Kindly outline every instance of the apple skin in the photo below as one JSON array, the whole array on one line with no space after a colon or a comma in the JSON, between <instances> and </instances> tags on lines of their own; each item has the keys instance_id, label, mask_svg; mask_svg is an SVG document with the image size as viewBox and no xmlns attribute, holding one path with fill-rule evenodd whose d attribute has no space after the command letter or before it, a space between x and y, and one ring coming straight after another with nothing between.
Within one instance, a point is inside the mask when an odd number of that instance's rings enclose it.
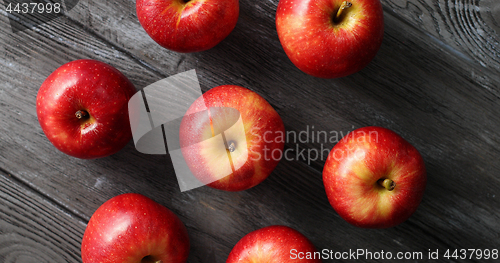
<instances>
[{"instance_id":1,"label":"apple skin","mask_svg":"<svg viewBox=\"0 0 500 263\"><path fill-rule=\"evenodd\" d=\"M189 238L186 228L179 218L169 209L140 194L129 193L113 197L100 206L92 216L85 231L81 245L82 263L141 263L163 261L161 262L182 263L187 261L189 250Z\"/></svg>"},{"instance_id":2,"label":"apple skin","mask_svg":"<svg viewBox=\"0 0 500 263\"><path fill-rule=\"evenodd\" d=\"M191 0L186 2L183 0L136 0L136 10L139 21L144 29L153 40L163 47L173 51L187 53L207 50L215 46L229 35L236 25L239 14L239 0Z\"/></svg>"},{"instance_id":3,"label":"apple skin","mask_svg":"<svg viewBox=\"0 0 500 263\"><path fill-rule=\"evenodd\" d=\"M416 210L423 196L427 179L424 161L419 152L409 143L396 133L386 128L372 126L354 130L337 143L330 153L323 170L323 180L328 200L337 213L348 222L356 226L366 228L386 228L395 226L407 220ZM394 190L390 190L380 184L384 179L391 179L395 184Z\"/></svg>"},{"instance_id":4,"label":"apple skin","mask_svg":"<svg viewBox=\"0 0 500 263\"><path fill-rule=\"evenodd\" d=\"M382 6L379 0L349 0L352 6L344 10L338 22L333 22L333 18L344 0L279 0L276 16L276 25L278 36L286 54L296 67L310 75L322 78L337 78L347 76L363 69L375 56L381 45L383 38L384 27Z\"/></svg>"},{"instance_id":5,"label":"apple skin","mask_svg":"<svg viewBox=\"0 0 500 263\"><path fill-rule=\"evenodd\" d=\"M210 187L228 191L240 191L248 189L257 185L267 178L277 165L281 158L278 152L283 153L284 143L284 138L282 137L285 133L284 125L280 116L266 100L256 93L248 89L234 85L223 85L211 89L195 101L187 111L181 123L180 130L180 142L182 153L187 164L194 176ZM213 137L212 127L215 123L223 124L220 129L225 133L227 142L235 142L235 151L231 153L233 166L225 168L229 152L225 148L221 149L220 144L201 147L185 147ZM215 113L216 108L227 107L238 110L244 127L244 134L239 134L233 130L227 130L232 125L233 111L226 114ZM194 113L205 111L208 108L212 116L205 114L198 115ZM226 174L220 174L224 171L230 171ZM270 155L275 151L274 158ZM226 127L224 122L228 122Z\"/></svg>"},{"instance_id":6,"label":"apple skin","mask_svg":"<svg viewBox=\"0 0 500 263\"><path fill-rule=\"evenodd\" d=\"M134 86L123 74L113 67L100 61L85 59L70 62L63 65L54 71L42 84L37 94L36 105L38 120L42 129L49 140L57 149L71 156L84 159L93 159L108 156L117 152L121 149L131 140L132 136L128 112L128 101L136 91ZM74 115L79 111L85 111L89 115L80 119Z\"/></svg>"},{"instance_id":7,"label":"apple skin","mask_svg":"<svg viewBox=\"0 0 500 263\"><path fill-rule=\"evenodd\" d=\"M285 226L275 225L259 229L246 235L235 245L230 253L226 263L251 263L256 262L279 263L321 263L321 258L307 259L293 258L291 251L295 249L294 254L303 253L300 257L308 252L315 253L317 250L310 240L302 234L296 230Z\"/></svg>"}]
</instances>

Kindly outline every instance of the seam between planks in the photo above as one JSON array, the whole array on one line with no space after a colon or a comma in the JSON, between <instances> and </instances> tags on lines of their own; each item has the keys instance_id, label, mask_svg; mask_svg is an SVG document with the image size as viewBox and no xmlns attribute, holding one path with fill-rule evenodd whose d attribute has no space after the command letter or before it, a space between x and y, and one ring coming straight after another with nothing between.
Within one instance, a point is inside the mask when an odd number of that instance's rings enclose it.
<instances>
[{"instance_id":1,"label":"seam between planks","mask_svg":"<svg viewBox=\"0 0 500 263\"><path fill-rule=\"evenodd\" d=\"M21 179L6 170L2 167L0 167L0 172L1 176L5 177L10 180L19 185L23 188L26 189L39 196L50 203L52 205L53 205L63 212L80 221L86 224L87 224L90 218L87 218L67 208L59 202L51 197L47 195L35 188L31 186L27 183Z\"/></svg>"},{"instance_id":2,"label":"seam between planks","mask_svg":"<svg viewBox=\"0 0 500 263\"><path fill-rule=\"evenodd\" d=\"M108 40L97 32L86 26L77 20L70 17L64 12L64 17L80 28L91 36L99 40L125 55L135 62L139 65L144 67L154 73L164 78L170 76L162 72L162 71L142 60L124 48L121 47Z\"/></svg>"}]
</instances>

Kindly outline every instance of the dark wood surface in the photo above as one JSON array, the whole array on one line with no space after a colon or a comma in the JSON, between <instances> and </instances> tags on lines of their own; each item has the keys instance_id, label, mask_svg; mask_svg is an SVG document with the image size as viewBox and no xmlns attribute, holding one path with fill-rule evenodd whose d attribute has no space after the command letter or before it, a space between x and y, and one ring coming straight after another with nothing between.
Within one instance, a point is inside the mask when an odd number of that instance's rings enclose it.
<instances>
[{"instance_id":1,"label":"dark wood surface","mask_svg":"<svg viewBox=\"0 0 500 263\"><path fill-rule=\"evenodd\" d=\"M479 248L500 249L500 18L500 2L492 0L383 0L385 23L384 42L376 58L363 71L344 78L331 80L319 79L303 74L288 60L277 38L274 21L277 1L240 1L240 14L237 26L225 40L211 50L192 54L180 54L163 49L151 40L140 26L135 13L135 1L111 1L83 0L64 16L30 30L12 33L6 16L0 18L0 262L80 262L80 243L87 221L101 204L115 195L130 192L142 193L174 211L187 226L192 244L189 262L224 262L235 243L248 232L273 224L287 225L301 231L320 249L329 249L341 252L360 248L372 251L423 252L426 260L428 250L440 250L440 261L479 262L484 260L445 260L442 255L446 249ZM98 160L80 160L65 155L54 148L44 135L37 121L35 103L37 91L44 79L61 64L80 58L98 59L115 66L131 80L138 90L160 79L191 69L196 69L203 91L222 84L242 85L259 93L273 105L284 121L286 129L298 132L308 129L347 132L363 126L380 125L396 131L416 147L424 157L428 172L428 184L423 201L415 214L405 223L390 229L370 230L353 227L341 219L328 203L322 182L321 171L325 160L282 160L270 177L260 185L247 191L231 193L204 187L180 193L169 156L138 153L131 142L118 154ZM299 143L299 149L321 148L321 143ZM290 141L285 147L294 149L298 146ZM322 147L330 149L335 143L325 143Z\"/></svg>"}]
</instances>

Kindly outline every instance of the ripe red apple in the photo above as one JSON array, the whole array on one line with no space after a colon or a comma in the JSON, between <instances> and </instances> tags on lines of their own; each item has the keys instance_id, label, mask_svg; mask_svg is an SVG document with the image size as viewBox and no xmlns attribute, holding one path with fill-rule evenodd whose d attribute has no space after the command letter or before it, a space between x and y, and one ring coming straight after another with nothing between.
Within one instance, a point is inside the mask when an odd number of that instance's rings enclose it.
<instances>
[{"instance_id":1,"label":"ripe red apple","mask_svg":"<svg viewBox=\"0 0 500 263\"><path fill-rule=\"evenodd\" d=\"M53 72L43 83L38 92L36 102L37 116L42 129L49 140L57 149L69 155L84 159L88 159L104 157L115 153L121 149L130 141L132 137L128 113L128 101L136 91L133 85L125 76L112 66L95 60L76 60L63 65Z\"/></svg>"},{"instance_id":2,"label":"ripe red apple","mask_svg":"<svg viewBox=\"0 0 500 263\"><path fill-rule=\"evenodd\" d=\"M278 36L286 54L299 69L312 76L324 78L334 78L343 77L354 73L365 67L374 58L382 43L384 29L382 5L379 0L280 0L277 10L276 21Z\"/></svg>"},{"instance_id":3,"label":"ripe red apple","mask_svg":"<svg viewBox=\"0 0 500 263\"><path fill-rule=\"evenodd\" d=\"M353 131L344 137L331 151L324 167L323 174L324 185L329 202L341 217L355 226L367 228L387 228L400 224L409 218L416 210L423 196L426 184L426 171L423 159L418 151L409 143L393 131L379 127L364 127Z\"/></svg>"},{"instance_id":4,"label":"ripe red apple","mask_svg":"<svg viewBox=\"0 0 500 263\"><path fill-rule=\"evenodd\" d=\"M142 26L152 39L160 45L168 49L179 52L195 52L207 50L213 47L227 37L234 28L237 22L239 14L239 0L136 0L136 10L139 21Z\"/></svg>"},{"instance_id":5,"label":"ripe red apple","mask_svg":"<svg viewBox=\"0 0 500 263\"><path fill-rule=\"evenodd\" d=\"M240 86L230 85L222 85L214 88L205 93L193 103L187 111L181 123L180 130L180 143L183 156L189 168L195 177L208 186L218 189L229 191L239 191L251 188L266 179L276 166L282 157L284 144L284 126L280 116L266 100L256 93Z\"/></svg>"},{"instance_id":6,"label":"ripe red apple","mask_svg":"<svg viewBox=\"0 0 500 263\"><path fill-rule=\"evenodd\" d=\"M83 237L81 248L82 259L83 263L150 263L159 262L182 263L186 262L189 254L189 238L186 228L177 216L171 211L165 207L142 195L129 193L120 195L112 198L99 207L92 216L88 224Z\"/></svg>"},{"instance_id":7,"label":"ripe red apple","mask_svg":"<svg viewBox=\"0 0 500 263\"><path fill-rule=\"evenodd\" d=\"M299 232L289 227L284 226L274 225L257 230L250 233L245 236L235 245L230 253L226 263L242 263L265 262L294 263L320 263L321 259L320 254L310 240Z\"/></svg>"}]
</instances>

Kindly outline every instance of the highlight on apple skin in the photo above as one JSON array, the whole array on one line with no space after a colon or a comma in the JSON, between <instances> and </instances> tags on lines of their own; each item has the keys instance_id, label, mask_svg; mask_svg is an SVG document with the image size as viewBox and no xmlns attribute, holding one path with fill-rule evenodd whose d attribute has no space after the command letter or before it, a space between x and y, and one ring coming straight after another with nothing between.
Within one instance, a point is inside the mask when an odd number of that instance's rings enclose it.
<instances>
[{"instance_id":1,"label":"highlight on apple skin","mask_svg":"<svg viewBox=\"0 0 500 263\"><path fill-rule=\"evenodd\" d=\"M276 26L279 39L287 56L297 68L310 75L322 78L336 78L348 76L359 71L368 65L376 55L382 43L384 30L383 12L380 0L279 0L276 16Z\"/></svg>"},{"instance_id":2,"label":"highlight on apple skin","mask_svg":"<svg viewBox=\"0 0 500 263\"><path fill-rule=\"evenodd\" d=\"M427 179L425 164L418 150L396 133L386 128L372 126L356 129L347 135L335 145L330 153L323 170L323 180L328 200L337 213L345 220L355 226L366 228L386 228L395 226L407 220L417 209L423 197Z\"/></svg>"},{"instance_id":3,"label":"highlight on apple skin","mask_svg":"<svg viewBox=\"0 0 500 263\"><path fill-rule=\"evenodd\" d=\"M84 234L81 246L82 263L155 263L159 262L186 263L189 253L189 237L186 228L179 218L171 210L140 194L129 193L113 197L100 206L91 217Z\"/></svg>"},{"instance_id":4,"label":"highlight on apple skin","mask_svg":"<svg viewBox=\"0 0 500 263\"><path fill-rule=\"evenodd\" d=\"M173 51L186 53L191 52L197 52L207 50L213 47L219 43L229 35L235 27L239 16L239 0L136 0L136 10L139 21L143 28L154 41L163 47Z\"/></svg>"},{"instance_id":5,"label":"highlight on apple skin","mask_svg":"<svg viewBox=\"0 0 500 263\"><path fill-rule=\"evenodd\" d=\"M134 86L123 74L113 67L103 62L87 59L83 59L70 62L63 65L50 74L42 84L37 94L36 105L38 120L43 131L51 143L59 150L71 156L83 159L91 159L104 157L118 152L131 140L132 136L129 119L128 102L136 91Z\"/></svg>"},{"instance_id":6,"label":"highlight on apple skin","mask_svg":"<svg viewBox=\"0 0 500 263\"><path fill-rule=\"evenodd\" d=\"M217 189L229 191L241 191L256 186L268 177L277 165L282 156L284 145L284 125L280 116L266 100L256 93L248 89L234 85L223 85L211 89L195 101L187 111L180 125L180 146L187 165L194 176L204 184Z\"/></svg>"},{"instance_id":7,"label":"highlight on apple skin","mask_svg":"<svg viewBox=\"0 0 500 263\"><path fill-rule=\"evenodd\" d=\"M249 233L242 238L233 248L230 253L226 263L242 263L265 262L294 263L321 263L321 258L317 256L318 251L310 240L302 234L296 230L286 226L275 225L262 228Z\"/></svg>"}]
</instances>

